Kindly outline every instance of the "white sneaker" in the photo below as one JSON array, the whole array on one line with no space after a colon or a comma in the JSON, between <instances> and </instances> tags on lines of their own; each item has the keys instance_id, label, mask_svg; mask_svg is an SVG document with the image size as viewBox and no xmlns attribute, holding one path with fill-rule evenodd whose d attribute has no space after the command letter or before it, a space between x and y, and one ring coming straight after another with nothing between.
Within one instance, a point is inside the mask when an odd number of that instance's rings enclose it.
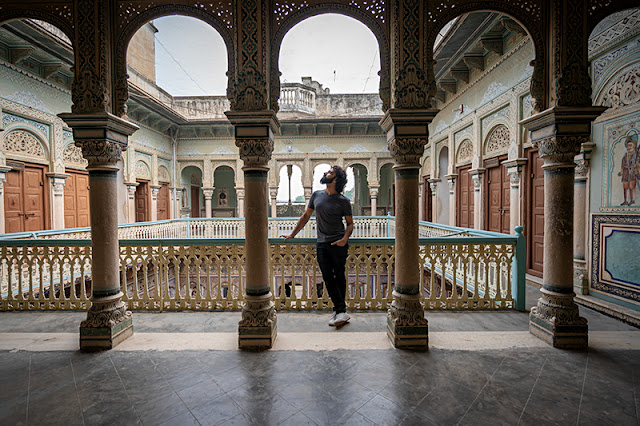
<instances>
[{"instance_id":1,"label":"white sneaker","mask_svg":"<svg viewBox=\"0 0 640 426\"><path fill-rule=\"evenodd\" d=\"M350 317L346 312L344 312L336 315L335 320L333 325L337 327L343 325L349 321Z\"/></svg>"},{"instance_id":2,"label":"white sneaker","mask_svg":"<svg viewBox=\"0 0 640 426\"><path fill-rule=\"evenodd\" d=\"M330 325L328 326L335 326L336 319L337 313L334 311L332 314L328 324Z\"/></svg>"}]
</instances>

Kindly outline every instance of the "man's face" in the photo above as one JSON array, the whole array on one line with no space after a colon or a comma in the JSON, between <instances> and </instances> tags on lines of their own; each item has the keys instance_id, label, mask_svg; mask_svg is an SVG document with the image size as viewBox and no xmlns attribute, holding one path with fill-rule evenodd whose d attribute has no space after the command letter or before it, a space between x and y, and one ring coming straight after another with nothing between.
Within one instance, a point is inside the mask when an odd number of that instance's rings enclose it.
<instances>
[{"instance_id":1,"label":"man's face","mask_svg":"<svg viewBox=\"0 0 640 426\"><path fill-rule=\"evenodd\" d=\"M336 176L335 171L334 173L333 167L323 174L323 176L320 181L321 184L327 184L331 183L335 180Z\"/></svg>"},{"instance_id":2,"label":"man's face","mask_svg":"<svg viewBox=\"0 0 640 426\"><path fill-rule=\"evenodd\" d=\"M626 147L627 148L627 152L630 154L632 154L634 151L634 147L633 143L628 143Z\"/></svg>"}]
</instances>

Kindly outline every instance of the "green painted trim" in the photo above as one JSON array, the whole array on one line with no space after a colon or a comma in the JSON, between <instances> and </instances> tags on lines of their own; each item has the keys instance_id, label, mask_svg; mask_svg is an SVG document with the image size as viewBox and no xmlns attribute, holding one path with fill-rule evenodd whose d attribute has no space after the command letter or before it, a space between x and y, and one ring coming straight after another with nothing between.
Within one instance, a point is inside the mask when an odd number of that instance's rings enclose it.
<instances>
[{"instance_id":1,"label":"green painted trim","mask_svg":"<svg viewBox=\"0 0 640 426\"><path fill-rule=\"evenodd\" d=\"M244 175L245 182L246 181L258 181L262 182L262 181L266 182L267 180L267 171L263 170L245 170Z\"/></svg>"},{"instance_id":2,"label":"green painted trim","mask_svg":"<svg viewBox=\"0 0 640 426\"><path fill-rule=\"evenodd\" d=\"M396 179L405 180L414 179L418 179L419 175L419 168L413 168L409 169L399 169L395 171L396 177Z\"/></svg>"},{"instance_id":3,"label":"green painted trim","mask_svg":"<svg viewBox=\"0 0 640 426\"><path fill-rule=\"evenodd\" d=\"M396 283L394 287L394 291L404 295L418 295L420 292L420 286L419 282L416 286L409 287L405 287L400 285Z\"/></svg>"},{"instance_id":4,"label":"green painted trim","mask_svg":"<svg viewBox=\"0 0 640 426\"><path fill-rule=\"evenodd\" d=\"M117 171L95 170L90 170L89 173L89 179L90 181L95 180L106 180L104 181L111 180L115 180L117 177Z\"/></svg>"},{"instance_id":5,"label":"green painted trim","mask_svg":"<svg viewBox=\"0 0 640 426\"><path fill-rule=\"evenodd\" d=\"M550 291L561 294L569 294L574 292L573 284L569 287L559 287L549 283L545 282L543 282L543 288Z\"/></svg>"},{"instance_id":6,"label":"green painted trim","mask_svg":"<svg viewBox=\"0 0 640 426\"><path fill-rule=\"evenodd\" d=\"M246 294L249 296L262 296L267 294L270 292L270 288L268 285L265 287L252 289L248 288L246 288Z\"/></svg>"},{"instance_id":7,"label":"green painted trim","mask_svg":"<svg viewBox=\"0 0 640 426\"><path fill-rule=\"evenodd\" d=\"M93 290L92 292L92 296L95 297L101 298L108 297L118 294L120 292L120 288L119 286L116 288L114 288L106 290L101 291L97 290Z\"/></svg>"},{"instance_id":8,"label":"green painted trim","mask_svg":"<svg viewBox=\"0 0 640 426\"><path fill-rule=\"evenodd\" d=\"M526 310L525 304L526 300L526 238L522 233L524 229L522 226L515 227L516 235L515 257L512 266L512 294L514 301L514 308L518 311L522 312Z\"/></svg>"}]
</instances>

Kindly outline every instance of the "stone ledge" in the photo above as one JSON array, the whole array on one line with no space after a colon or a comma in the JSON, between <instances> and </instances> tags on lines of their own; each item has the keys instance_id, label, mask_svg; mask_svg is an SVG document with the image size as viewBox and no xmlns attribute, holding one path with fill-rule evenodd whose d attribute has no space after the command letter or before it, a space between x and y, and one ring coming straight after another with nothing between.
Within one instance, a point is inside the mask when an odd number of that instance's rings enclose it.
<instances>
[{"instance_id":1,"label":"stone ledge","mask_svg":"<svg viewBox=\"0 0 640 426\"><path fill-rule=\"evenodd\" d=\"M640 311L636 311L589 295L576 295L575 302L580 305L590 308L608 316L621 320L628 324L640 328Z\"/></svg>"}]
</instances>

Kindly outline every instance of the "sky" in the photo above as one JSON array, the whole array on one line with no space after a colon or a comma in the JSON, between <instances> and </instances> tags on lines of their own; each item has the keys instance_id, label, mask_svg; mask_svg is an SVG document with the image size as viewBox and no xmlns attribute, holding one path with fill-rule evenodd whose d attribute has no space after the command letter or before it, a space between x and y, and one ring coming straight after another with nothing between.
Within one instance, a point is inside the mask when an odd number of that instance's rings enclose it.
<instances>
[{"instance_id":1,"label":"sky","mask_svg":"<svg viewBox=\"0 0 640 426\"><path fill-rule=\"evenodd\" d=\"M301 77L309 76L330 89L331 93L374 93L378 92L380 63L377 41L372 32L363 24L352 18L334 14L326 14L309 18L296 25L285 35L281 47L279 62L282 82L301 82ZM158 86L175 96L226 95L227 52L222 38L217 31L202 21L190 17L172 16L153 20L158 31L156 35L156 77Z\"/></svg>"}]
</instances>

